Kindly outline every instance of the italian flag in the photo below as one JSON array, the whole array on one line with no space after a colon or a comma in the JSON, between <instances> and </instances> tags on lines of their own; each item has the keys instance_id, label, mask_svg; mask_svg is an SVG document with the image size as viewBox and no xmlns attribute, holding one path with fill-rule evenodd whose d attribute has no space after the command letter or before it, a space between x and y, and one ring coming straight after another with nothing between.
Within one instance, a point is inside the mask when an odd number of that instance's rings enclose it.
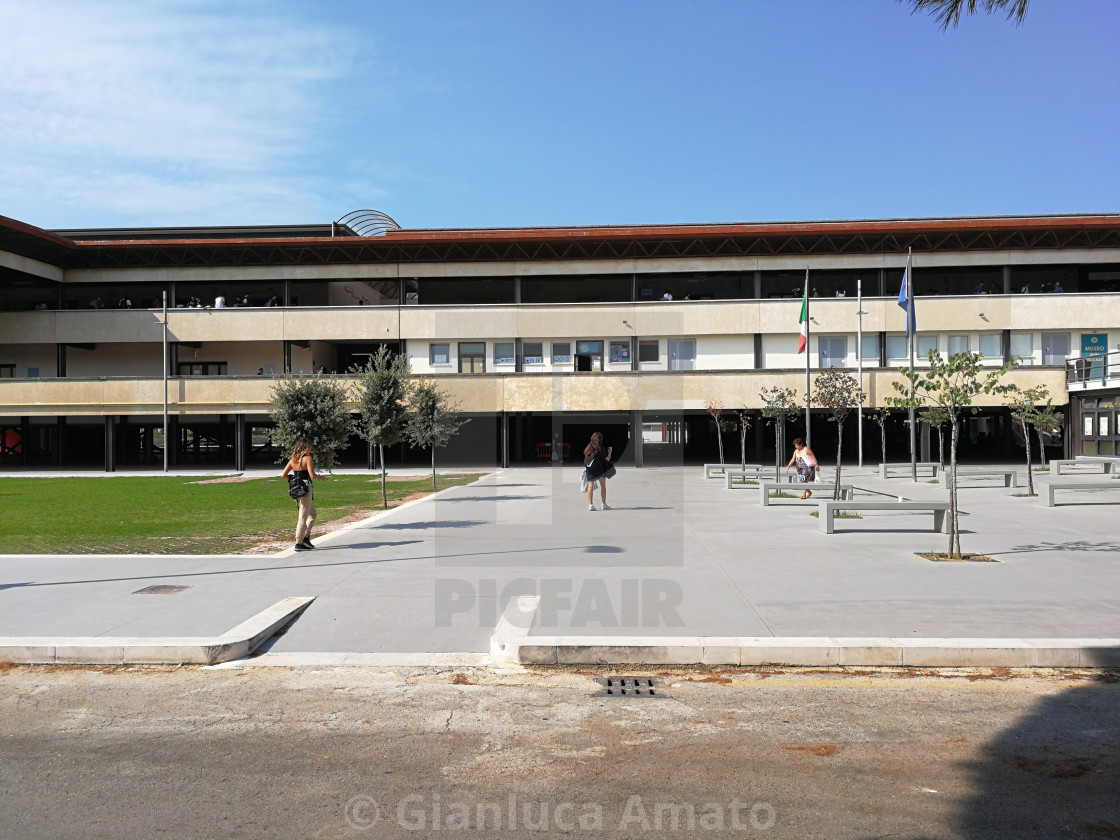
<instances>
[{"instance_id":1,"label":"italian flag","mask_svg":"<svg viewBox=\"0 0 1120 840\"><path fill-rule=\"evenodd\" d=\"M806 351L807 344L808 324L808 283L806 282L803 293L803 303L799 320L800 328L800 332L798 348L798 354Z\"/></svg>"}]
</instances>

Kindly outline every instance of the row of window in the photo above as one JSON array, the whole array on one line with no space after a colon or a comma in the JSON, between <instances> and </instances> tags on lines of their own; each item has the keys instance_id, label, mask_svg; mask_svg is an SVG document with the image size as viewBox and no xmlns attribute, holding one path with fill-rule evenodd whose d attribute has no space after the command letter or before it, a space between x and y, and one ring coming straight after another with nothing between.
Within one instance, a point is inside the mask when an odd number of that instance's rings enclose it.
<instances>
[{"instance_id":1,"label":"row of window","mask_svg":"<svg viewBox=\"0 0 1120 840\"><path fill-rule=\"evenodd\" d=\"M577 340L552 342L522 341L521 362L524 367L544 366L546 357L545 350L550 349L551 366L579 371L604 369L604 363L623 365L632 364L633 347L630 341ZM486 373L486 342L471 341L457 343L458 373ZM667 344L669 370L694 370L696 355L696 339L668 339ZM517 367L516 342L494 342L491 360L494 368ZM433 367L451 367L451 343L429 343L429 364ZM638 341L638 362L661 362L661 342L657 338Z\"/></svg>"}]
</instances>

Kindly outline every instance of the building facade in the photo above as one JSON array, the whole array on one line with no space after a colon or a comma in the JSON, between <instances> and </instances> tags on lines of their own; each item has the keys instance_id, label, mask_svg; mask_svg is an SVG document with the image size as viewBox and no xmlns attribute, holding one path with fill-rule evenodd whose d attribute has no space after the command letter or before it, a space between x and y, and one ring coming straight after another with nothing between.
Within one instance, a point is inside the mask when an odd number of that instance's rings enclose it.
<instances>
[{"instance_id":1,"label":"building facade","mask_svg":"<svg viewBox=\"0 0 1120 840\"><path fill-rule=\"evenodd\" d=\"M797 352L802 288L810 289L810 374L833 366L861 372L868 403L883 404L907 359L904 314L896 303L908 249L913 251L918 365L927 353L981 352L992 367L1017 360L1008 382L1047 387L1064 414L1064 431L1048 440L1048 455L1120 455L1120 215L1089 215L749 224L454 230L379 229L367 236L344 224L283 227L49 231L0 216L0 468L139 468L162 464L164 398L169 412L167 452L172 465L236 469L273 464L280 455L269 437L271 391L279 374L319 372L342 378L384 344L408 357L414 373L434 378L472 420L444 455L444 461L496 465L545 462L577 452L593 429L602 429L624 462L640 466L711 461L717 446L709 404L747 412L747 459L772 461L774 432L761 418L761 389L780 386L805 394L805 355ZM961 447L962 460L1020 459L1022 436L995 397L966 421ZM908 460L908 434L901 411L890 419L887 459ZM814 448L827 460L835 445L835 429L815 414L810 431ZM879 460L879 427L865 427L864 456ZM355 438L342 462L368 464L369 448ZM922 459L937 458L935 434L921 428ZM855 460L856 424L851 421L843 447ZM786 437L805 436L804 417L791 422ZM724 442L738 459L739 435L727 434ZM395 462L427 457L401 447Z\"/></svg>"}]
</instances>

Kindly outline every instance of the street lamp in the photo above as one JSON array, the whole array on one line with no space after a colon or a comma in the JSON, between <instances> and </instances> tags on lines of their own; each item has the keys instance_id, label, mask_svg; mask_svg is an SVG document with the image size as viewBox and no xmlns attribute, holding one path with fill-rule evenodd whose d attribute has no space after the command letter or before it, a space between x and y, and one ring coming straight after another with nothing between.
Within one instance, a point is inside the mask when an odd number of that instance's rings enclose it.
<instances>
[{"instance_id":1,"label":"street lamp","mask_svg":"<svg viewBox=\"0 0 1120 840\"><path fill-rule=\"evenodd\" d=\"M857 277L857 345L856 349L857 369L857 376L859 384L859 393L857 409L858 457L858 467L863 468L862 406L864 397L863 384L862 347L862 316L869 313L862 310L862 279Z\"/></svg>"}]
</instances>

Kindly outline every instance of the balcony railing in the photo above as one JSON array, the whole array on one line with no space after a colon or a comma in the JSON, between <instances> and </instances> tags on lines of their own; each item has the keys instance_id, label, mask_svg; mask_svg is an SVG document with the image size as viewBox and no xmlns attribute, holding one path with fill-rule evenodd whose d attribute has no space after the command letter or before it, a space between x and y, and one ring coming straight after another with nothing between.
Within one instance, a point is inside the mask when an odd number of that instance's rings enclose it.
<instances>
[{"instance_id":1,"label":"balcony railing","mask_svg":"<svg viewBox=\"0 0 1120 840\"><path fill-rule=\"evenodd\" d=\"M1092 387L1107 387L1111 385L1120 385L1120 351L1072 359L1066 361L1066 381L1068 387L1079 385L1083 388Z\"/></svg>"}]
</instances>

